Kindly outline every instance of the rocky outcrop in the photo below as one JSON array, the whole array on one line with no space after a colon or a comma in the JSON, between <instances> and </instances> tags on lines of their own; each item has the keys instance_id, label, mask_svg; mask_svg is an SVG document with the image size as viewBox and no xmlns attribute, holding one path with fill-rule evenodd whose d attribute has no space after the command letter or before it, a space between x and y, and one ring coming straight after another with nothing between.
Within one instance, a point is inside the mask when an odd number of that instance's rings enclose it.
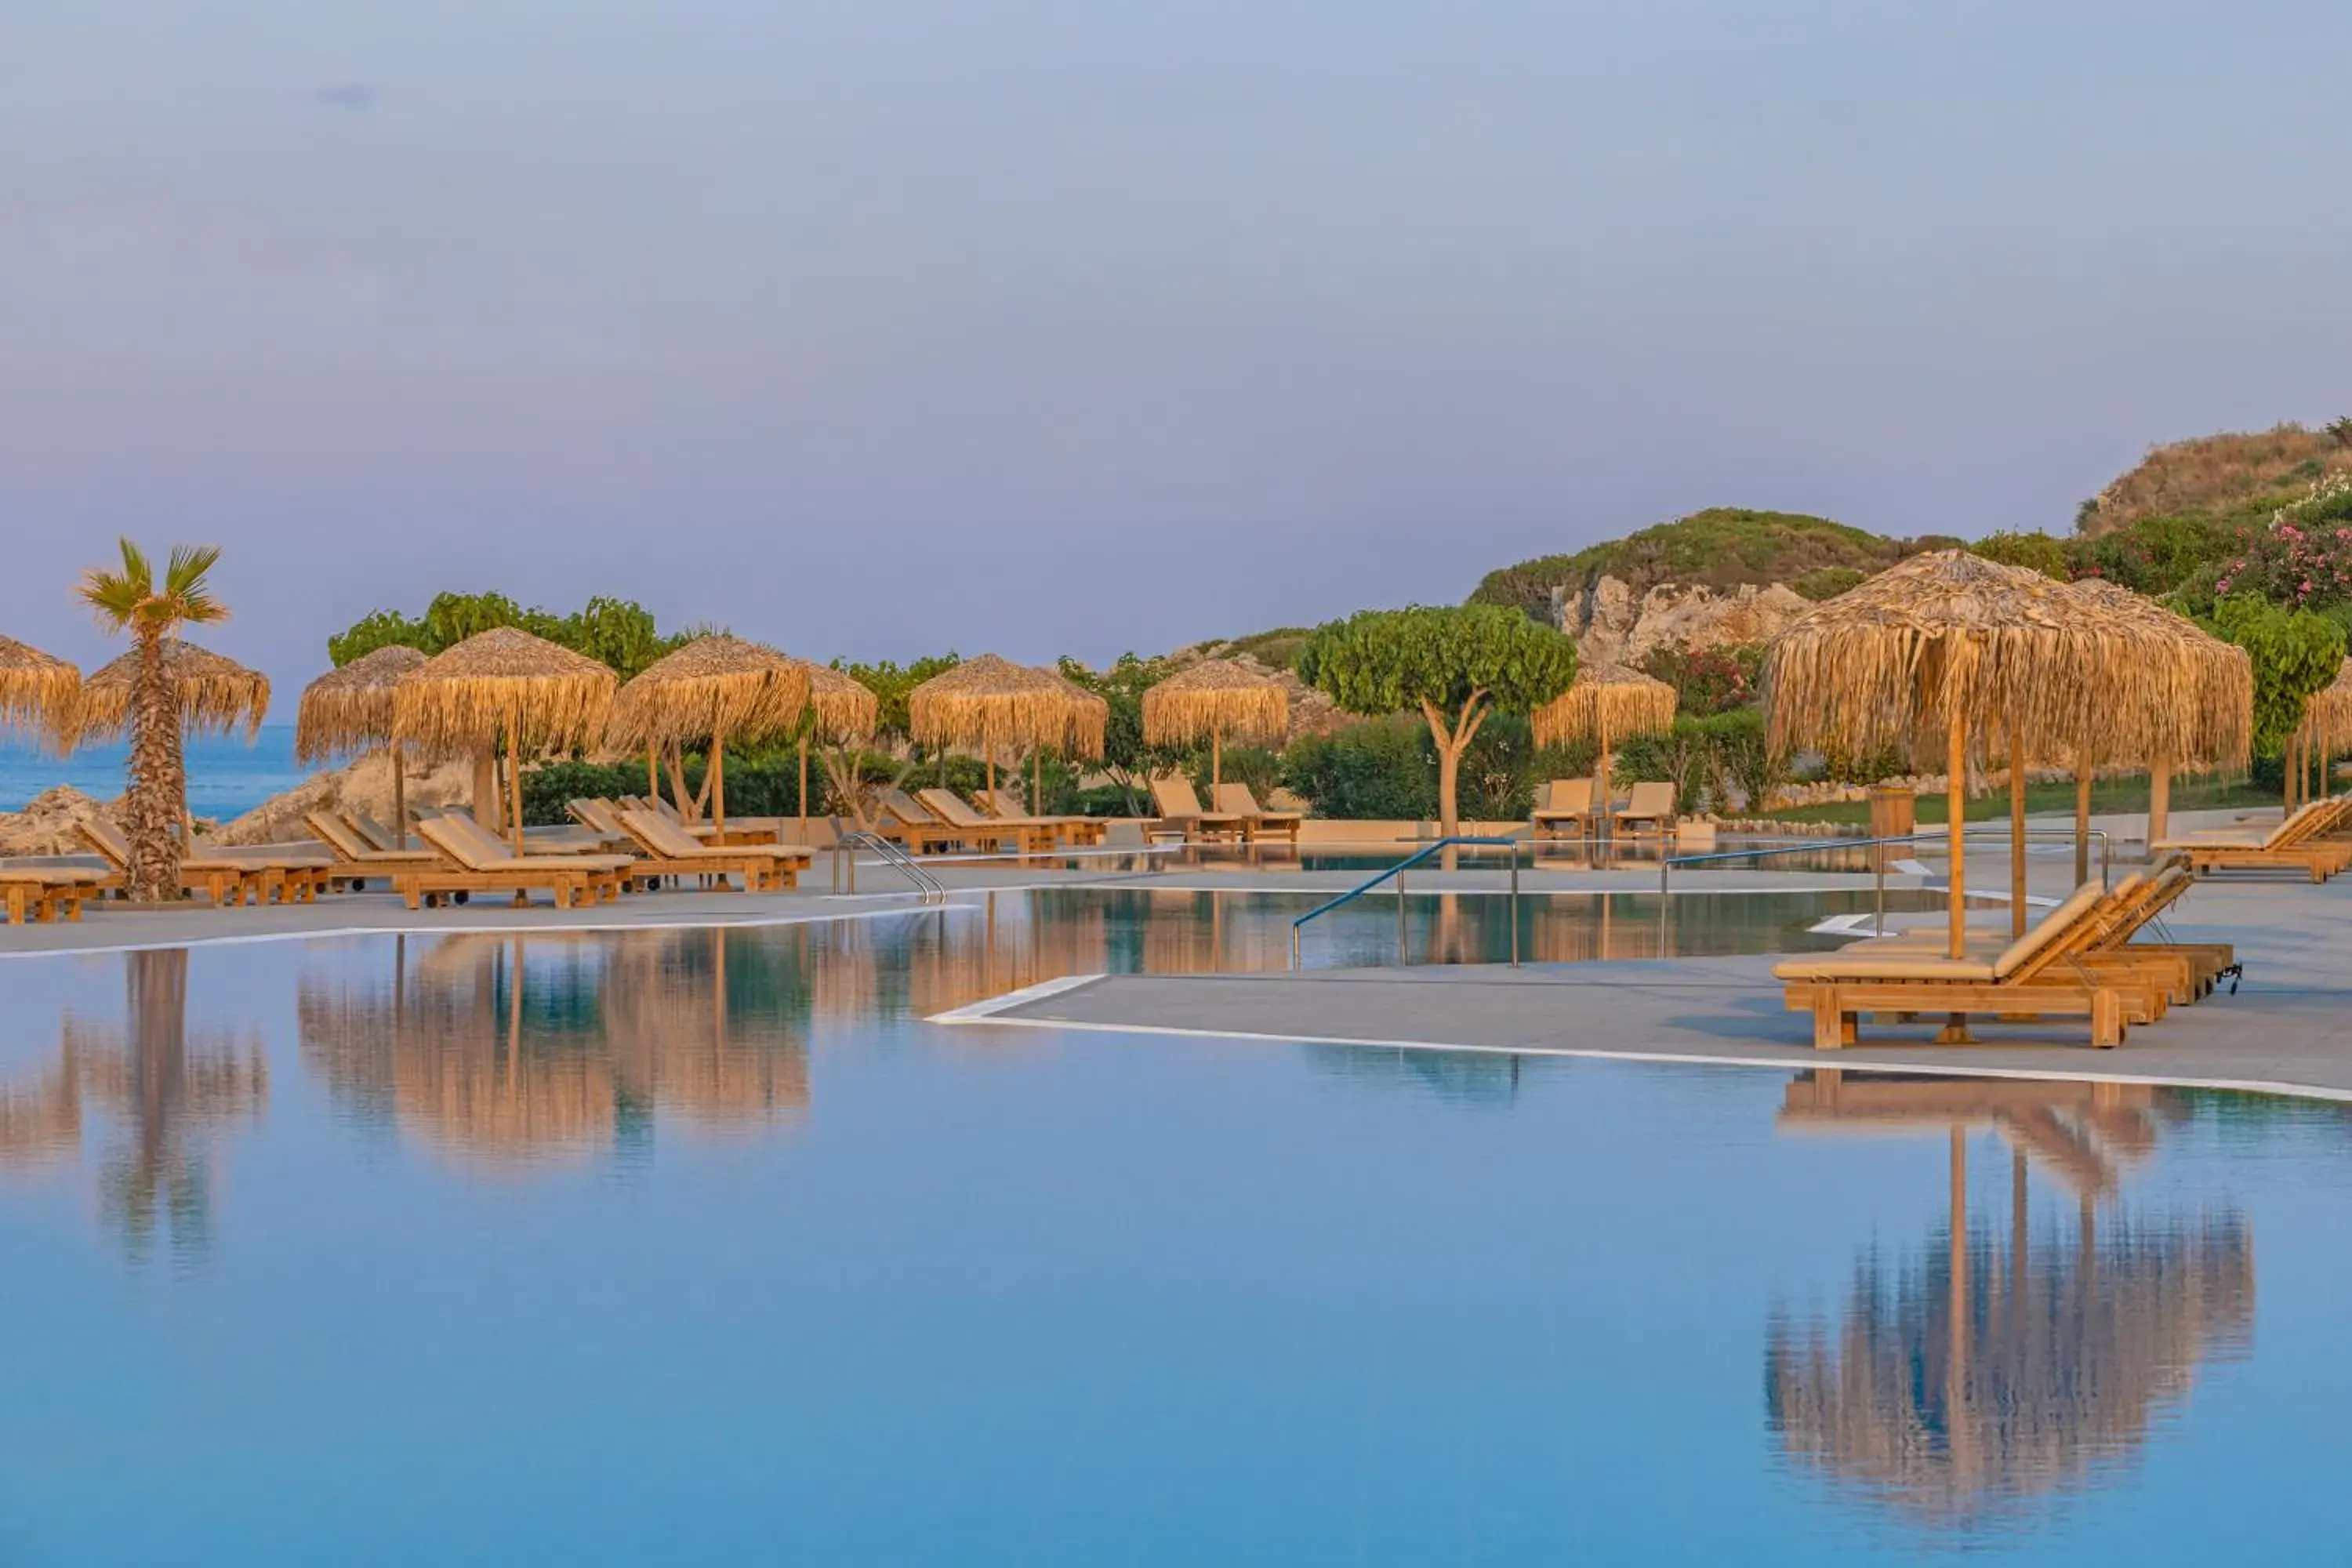
<instances>
[{"instance_id":1,"label":"rocky outcrop","mask_svg":"<svg viewBox=\"0 0 2352 1568\"><path fill-rule=\"evenodd\" d=\"M18 812L0 814L0 857L39 856L88 853L88 847L79 832L79 824L91 820L118 822L118 803L103 803L69 785L59 785L39 794Z\"/></svg>"},{"instance_id":2,"label":"rocky outcrop","mask_svg":"<svg viewBox=\"0 0 2352 1568\"><path fill-rule=\"evenodd\" d=\"M1328 735L1355 721L1340 710L1328 695L1307 685L1288 668L1273 667L1248 654L1233 652L1229 644L1214 641L1182 649L1168 657L1179 669L1208 658L1225 658L1281 683L1287 694L1289 721L1286 741L1304 735Z\"/></svg>"},{"instance_id":3,"label":"rocky outcrop","mask_svg":"<svg viewBox=\"0 0 2352 1568\"><path fill-rule=\"evenodd\" d=\"M373 754L339 770L312 774L298 786L270 798L210 836L212 842L230 846L308 840L314 837L302 819L304 812L316 809L350 809L362 811L386 824L392 820L394 794L390 761L383 754ZM467 799L471 778L470 764L454 761L428 770L410 768L405 797L409 806L443 805Z\"/></svg>"},{"instance_id":4,"label":"rocky outcrop","mask_svg":"<svg viewBox=\"0 0 2352 1568\"><path fill-rule=\"evenodd\" d=\"M1662 584L1638 595L1622 580L1604 575L1581 591L1564 586L1554 592L1554 623L1577 642L1582 661L1633 665L1662 646L1694 650L1761 645L1811 605L1784 584L1746 585L1721 591L1707 586Z\"/></svg>"}]
</instances>

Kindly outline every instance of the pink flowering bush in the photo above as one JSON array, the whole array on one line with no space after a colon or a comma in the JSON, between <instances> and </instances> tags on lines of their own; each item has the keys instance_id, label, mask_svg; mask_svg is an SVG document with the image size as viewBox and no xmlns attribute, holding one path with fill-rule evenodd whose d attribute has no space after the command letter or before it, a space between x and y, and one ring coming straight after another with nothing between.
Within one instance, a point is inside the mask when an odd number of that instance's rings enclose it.
<instances>
[{"instance_id":1,"label":"pink flowering bush","mask_svg":"<svg viewBox=\"0 0 2352 1568\"><path fill-rule=\"evenodd\" d=\"M2216 599L2250 591L2275 603L2314 608L2352 601L2352 480L2340 478L2315 487L2310 496L2278 510L2266 528L2247 532L2238 552L2222 562L2212 588Z\"/></svg>"}]
</instances>

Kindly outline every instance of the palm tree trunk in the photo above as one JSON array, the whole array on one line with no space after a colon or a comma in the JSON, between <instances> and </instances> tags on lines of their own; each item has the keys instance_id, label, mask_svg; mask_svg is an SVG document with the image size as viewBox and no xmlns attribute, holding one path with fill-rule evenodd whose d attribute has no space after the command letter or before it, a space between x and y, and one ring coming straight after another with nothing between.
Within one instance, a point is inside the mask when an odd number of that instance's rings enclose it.
<instances>
[{"instance_id":1,"label":"palm tree trunk","mask_svg":"<svg viewBox=\"0 0 2352 1568\"><path fill-rule=\"evenodd\" d=\"M184 848L177 835L187 813L179 707L165 662L161 633L142 633L131 705L131 745L125 828L131 850L127 889L132 899L153 902L178 898L180 891L180 867Z\"/></svg>"}]
</instances>

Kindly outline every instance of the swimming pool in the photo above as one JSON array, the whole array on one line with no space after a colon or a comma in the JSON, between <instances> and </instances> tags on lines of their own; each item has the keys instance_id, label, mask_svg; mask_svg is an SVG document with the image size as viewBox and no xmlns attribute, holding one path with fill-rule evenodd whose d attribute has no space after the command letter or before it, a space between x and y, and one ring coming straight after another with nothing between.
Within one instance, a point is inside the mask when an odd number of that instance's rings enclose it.
<instances>
[{"instance_id":1,"label":"swimming pool","mask_svg":"<svg viewBox=\"0 0 2352 1568\"><path fill-rule=\"evenodd\" d=\"M2337 1535L2334 1487L2345 1463L2341 1238L2352 1215L2352 1120L2298 1102L2118 1086L1864 1079L1329 1047L941 1029L919 1018L1073 959L1135 967L1189 952L1152 922L1001 900L992 947L985 909L769 930L339 940L10 963L0 1057L0 1561L29 1563L776 1560L819 1563L1817 1562L1910 1557L1980 1545L2033 1563L2307 1558Z\"/></svg>"}]
</instances>

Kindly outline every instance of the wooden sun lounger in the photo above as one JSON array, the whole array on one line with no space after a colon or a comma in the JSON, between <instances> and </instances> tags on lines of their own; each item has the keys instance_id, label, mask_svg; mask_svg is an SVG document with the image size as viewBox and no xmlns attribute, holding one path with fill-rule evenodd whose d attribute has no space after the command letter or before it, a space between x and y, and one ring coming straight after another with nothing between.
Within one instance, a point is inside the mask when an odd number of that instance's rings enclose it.
<instances>
[{"instance_id":1,"label":"wooden sun lounger","mask_svg":"<svg viewBox=\"0 0 2352 1568\"><path fill-rule=\"evenodd\" d=\"M2105 1049L2122 1045L2126 1028L2126 990L2134 989L2068 961L2068 937L2079 937L2078 925L2108 898L2105 891L2093 882L2081 888L2053 912L1990 960L1885 952L1874 956L1841 952L1792 958L1776 965L1773 973L1785 983L1784 1005L1790 1010L1812 1013L1814 1048L1828 1051L1854 1044L1860 1016L1946 1013L1956 1034L1968 1013L1990 1013L2010 1019L2080 1016L2089 1020L2092 1046Z\"/></svg>"},{"instance_id":2,"label":"wooden sun lounger","mask_svg":"<svg viewBox=\"0 0 2352 1568\"><path fill-rule=\"evenodd\" d=\"M1190 780L1180 776L1162 776L1152 779L1150 788L1161 827L1180 831L1187 844L1214 839L1249 838L1248 819L1232 813L1203 811Z\"/></svg>"},{"instance_id":3,"label":"wooden sun lounger","mask_svg":"<svg viewBox=\"0 0 2352 1568\"><path fill-rule=\"evenodd\" d=\"M2154 1023L2172 1005L2191 1003L2210 991L2214 976L2235 963L2231 950L2130 941L2191 883L2188 871L2177 866L2166 866L2154 876L2130 874L2106 892L2067 931L2054 939L2049 961L2115 984L2124 992L2128 1023ZM1838 956L1858 959L1944 957L1947 935L1937 929L1920 929L1857 942L1839 950ZM1975 962L1993 962L2013 941L2006 929L1971 928L1965 940L1967 957Z\"/></svg>"},{"instance_id":4,"label":"wooden sun lounger","mask_svg":"<svg viewBox=\"0 0 2352 1568\"><path fill-rule=\"evenodd\" d=\"M392 884L409 908L436 907L450 895L478 891L512 891L516 904L526 903L530 889L547 889L559 910L586 902L609 902L617 898L630 857L572 856L517 856L469 817L442 816L418 821L417 835L443 858L441 863L429 868L395 872Z\"/></svg>"},{"instance_id":5,"label":"wooden sun lounger","mask_svg":"<svg viewBox=\"0 0 2352 1568\"><path fill-rule=\"evenodd\" d=\"M2352 813L2352 798L2333 797L2305 804L2264 836L2216 834L2160 842L2150 846L2152 854L2178 854L2186 859L2193 874L2204 875L2226 869L2302 871L2315 884L2352 867L2352 843L2323 837L2337 829Z\"/></svg>"},{"instance_id":6,"label":"wooden sun lounger","mask_svg":"<svg viewBox=\"0 0 2352 1568\"><path fill-rule=\"evenodd\" d=\"M1260 806L1249 786L1242 782L1218 784L1213 791L1216 813L1238 816L1244 820L1245 835L1253 840L1271 835L1284 837L1295 848L1305 816L1304 812L1271 811Z\"/></svg>"},{"instance_id":7,"label":"wooden sun lounger","mask_svg":"<svg viewBox=\"0 0 2352 1568\"><path fill-rule=\"evenodd\" d=\"M1649 830L1664 837L1672 837L1677 821L1676 786L1667 782L1643 782L1633 784L1628 805L1613 812L1612 822L1618 830L1638 833L1645 824Z\"/></svg>"},{"instance_id":8,"label":"wooden sun lounger","mask_svg":"<svg viewBox=\"0 0 2352 1568\"><path fill-rule=\"evenodd\" d=\"M1049 854L1056 846L1058 837L1051 821L1032 817L1003 818L984 816L949 789L934 787L916 791L916 798L924 808L952 827L965 831L970 837L966 842L994 845L1011 839L1024 855Z\"/></svg>"},{"instance_id":9,"label":"wooden sun lounger","mask_svg":"<svg viewBox=\"0 0 2352 1568\"><path fill-rule=\"evenodd\" d=\"M996 818L1006 820L1039 820L1052 825L1060 842L1066 846L1092 847L1102 844L1108 825L1101 819L1079 816L1049 816L1032 817L1010 792L1001 787L992 794L983 791L978 800Z\"/></svg>"},{"instance_id":10,"label":"wooden sun lounger","mask_svg":"<svg viewBox=\"0 0 2352 1568\"><path fill-rule=\"evenodd\" d=\"M1591 832L1595 815L1592 809L1592 781L1589 778L1550 780L1541 798L1531 813L1530 823L1535 837L1563 837L1565 827L1572 824L1578 837Z\"/></svg>"},{"instance_id":11,"label":"wooden sun lounger","mask_svg":"<svg viewBox=\"0 0 2352 1568\"><path fill-rule=\"evenodd\" d=\"M442 858L422 844L406 851L377 849L368 843L351 822L328 810L306 810L303 821L336 858L328 873L331 881L346 883L355 890L363 889L368 879L387 879L402 869L430 869Z\"/></svg>"},{"instance_id":12,"label":"wooden sun lounger","mask_svg":"<svg viewBox=\"0 0 2352 1568\"><path fill-rule=\"evenodd\" d=\"M181 862L182 892L188 894L201 893L215 906L311 899L323 883L331 861L330 857L308 854L250 851L234 858L218 854L184 857ZM127 837L110 824L87 820L79 825L82 837L127 884L131 850Z\"/></svg>"},{"instance_id":13,"label":"wooden sun lounger","mask_svg":"<svg viewBox=\"0 0 2352 1568\"><path fill-rule=\"evenodd\" d=\"M873 833L892 841L916 855L942 853L961 846L965 841L953 827L925 809L901 789L890 789L880 792Z\"/></svg>"},{"instance_id":14,"label":"wooden sun lounger","mask_svg":"<svg viewBox=\"0 0 2352 1568\"><path fill-rule=\"evenodd\" d=\"M796 885L799 866L809 860L809 852L797 847L704 845L665 818L645 811L625 808L614 815L619 825L641 850L629 872L635 877L695 876L712 878L715 890L730 890L726 876L740 876L747 892L778 891Z\"/></svg>"},{"instance_id":15,"label":"wooden sun lounger","mask_svg":"<svg viewBox=\"0 0 2352 1568\"><path fill-rule=\"evenodd\" d=\"M17 924L31 921L48 922L60 917L68 921L79 921L83 899L94 895L108 875L89 867L51 866L0 867L0 901L4 901L7 924Z\"/></svg>"}]
</instances>

